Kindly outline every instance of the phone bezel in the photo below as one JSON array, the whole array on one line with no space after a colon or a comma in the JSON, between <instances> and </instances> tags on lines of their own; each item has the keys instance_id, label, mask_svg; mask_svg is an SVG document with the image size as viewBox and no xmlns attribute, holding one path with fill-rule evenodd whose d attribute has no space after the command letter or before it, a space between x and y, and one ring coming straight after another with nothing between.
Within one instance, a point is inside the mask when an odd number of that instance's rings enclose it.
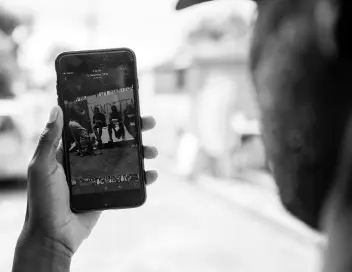
<instances>
[{"instance_id":1,"label":"phone bezel","mask_svg":"<svg viewBox=\"0 0 352 272\"><path fill-rule=\"evenodd\" d=\"M70 206L72 211L77 212L82 212L98 210L118 209L139 207L145 203L146 199L146 190L145 186L146 182L145 177L144 162L142 136L142 123L140 112L139 89L137 71L137 66L135 53L130 48L116 48L112 49L88 50L64 52L58 55L55 61L55 67L57 78L57 84L56 86L59 106L64 110L64 103L59 84L60 84L60 60L64 57L70 56L104 54L129 52L132 56L134 61L133 69L134 77L134 97L137 114L137 133L138 151L141 186L139 189L135 189L123 191L106 192L102 193L86 194L76 195L72 193L72 185L70 171L69 155L66 137L66 133L67 127L64 127L62 135L62 140L64 151L64 167L70 194Z\"/></svg>"}]
</instances>

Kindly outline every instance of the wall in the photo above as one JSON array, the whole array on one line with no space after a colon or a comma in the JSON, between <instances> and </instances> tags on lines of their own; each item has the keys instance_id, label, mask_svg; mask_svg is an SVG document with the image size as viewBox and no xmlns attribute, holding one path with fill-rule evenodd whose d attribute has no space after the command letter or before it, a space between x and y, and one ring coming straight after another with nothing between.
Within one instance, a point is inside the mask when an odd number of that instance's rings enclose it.
<instances>
[{"instance_id":1,"label":"wall","mask_svg":"<svg viewBox=\"0 0 352 272\"><path fill-rule=\"evenodd\" d=\"M161 72L158 72L154 73L155 80L154 87L155 93L159 94L168 93L175 93L177 84L176 75L174 71L165 71Z\"/></svg>"},{"instance_id":2,"label":"wall","mask_svg":"<svg viewBox=\"0 0 352 272\"><path fill-rule=\"evenodd\" d=\"M131 91L125 91L127 92L123 92L102 96L96 96L98 95L88 96L87 98L89 113L91 124L93 127L93 121L94 109L96 105L100 108L100 112L104 114L106 118L106 122L108 122L109 118L109 114L111 113L111 106L116 105L117 109L122 112L125 110L127 105L132 101L133 101L133 92Z\"/></svg>"}]
</instances>

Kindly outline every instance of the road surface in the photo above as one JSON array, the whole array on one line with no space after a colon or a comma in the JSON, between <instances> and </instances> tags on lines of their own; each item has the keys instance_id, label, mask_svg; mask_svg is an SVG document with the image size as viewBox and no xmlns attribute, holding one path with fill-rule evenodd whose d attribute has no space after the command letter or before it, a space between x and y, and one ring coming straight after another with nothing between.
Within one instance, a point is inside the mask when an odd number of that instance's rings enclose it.
<instances>
[{"instance_id":1,"label":"road surface","mask_svg":"<svg viewBox=\"0 0 352 272\"><path fill-rule=\"evenodd\" d=\"M171 272L175 271L190 272L200 271L205 272L257 272L261 271L276 272L312 272L319 271L320 261L319 256L320 252L316 244L309 242L303 243L294 236L265 220L225 199L219 194L210 192L195 184L191 184L166 172L161 172L158 182L148 188L148 198L146 204L142 207L137 209L105 212L88 240L86 240L73 259L71 271L102 272L122 271L127 272L155 272L164 271ZM4 187L0 193L0 271L10 271L15 243L24 219L25 205L25 191L16 189L8 190Z\"/></svg>"}]
</instances>

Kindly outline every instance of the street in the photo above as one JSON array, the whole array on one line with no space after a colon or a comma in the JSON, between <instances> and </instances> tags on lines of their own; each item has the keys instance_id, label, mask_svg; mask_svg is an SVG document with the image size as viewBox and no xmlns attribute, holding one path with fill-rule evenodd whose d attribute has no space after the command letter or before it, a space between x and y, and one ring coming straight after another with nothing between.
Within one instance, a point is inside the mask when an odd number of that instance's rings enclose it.
<instances>
[{"instance_id":1,"label":"street","mask_svg":"<svg viewBox=\"0 0 352 272\"><path fill-rule=\"evenodd\" d=\"M255 272L259 271L284 272L312 272L319 271L320 260L318 245L309 241L303 242L299 239L266 220L227 200L219 194L205 190L199 183L192 184L167 172L161 171L157 182L148 188L148 199L144 206L136 209L104 212L95 229L76 254L73 259L71 271L96 271L109 272L116 271L133 272L180 271L184 272L191 271L234 271ZM25 208L25 193L23 189L9 188L2 188L0 195L0 271L11 271L14 246L24 220Z\"/></svg>"}]
</instances>

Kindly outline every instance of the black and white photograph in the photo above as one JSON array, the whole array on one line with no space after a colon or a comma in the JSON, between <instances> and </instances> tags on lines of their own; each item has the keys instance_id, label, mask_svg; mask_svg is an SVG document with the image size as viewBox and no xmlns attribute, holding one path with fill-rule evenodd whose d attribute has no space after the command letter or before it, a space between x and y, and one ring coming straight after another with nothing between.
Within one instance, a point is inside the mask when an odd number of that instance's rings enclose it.
<instances>
[{"instance_id":1,"label":"black and white photograph","mask_svg":"<svg viewBox=\"0 0 352 272\"><path fill-rule=\"evenodd\" d=\"M352 33L352 0L49 0L0 0L0 271L25 272L352 272L352 207L351 202L352 132L352 43L348 41Z\"/></svg>"},{"instance_id":2,"label":"black and white photograph","mask_svg":"<svg viewBox=\"0 0 352 272\"><path fill-rule=\"evenodd\" d=\"M81 104L85 105L88 112L89 123L88 124L89 128L84 128L77 120L70 120L69 127L72 133L74 140L70 148L71 177L77 184L79 188L81 178L113 176L119 176L127 173L134 174L138 174L138 153L135 140L136 134L136 114L133 99L133 89L129 91L107 95L99 95L88 96L86 100L80 100ZM75 188L72 190L82 193L84 189ZM83 118L88 116L83 115Z\"/></svg>"},{"instance_id":3,"label":"black and white photograph","mask_svg":"<svg viewBox=\"0 0 352 272\"><path fill-rule=\"evenodd\" d=\"M136 137L137 137L137 112L134 97L135 90L132 81L131 64L120 63L113 67L102 67L98 60L87 60L77 58L77 62L73 62L71 70L63 72L64 76L63 89L67 90L64 94L64 99L66 110L65 114L68 130L70 171L73 194L86 194L100 192L102 187L104 191L120 190L116 183L97 187L99 178L104 178L108 176L113 176L117 178L125 174L139 174L139 161ZM89 182L83 181L90 178Z\"/></svg>"}]
</instances>

